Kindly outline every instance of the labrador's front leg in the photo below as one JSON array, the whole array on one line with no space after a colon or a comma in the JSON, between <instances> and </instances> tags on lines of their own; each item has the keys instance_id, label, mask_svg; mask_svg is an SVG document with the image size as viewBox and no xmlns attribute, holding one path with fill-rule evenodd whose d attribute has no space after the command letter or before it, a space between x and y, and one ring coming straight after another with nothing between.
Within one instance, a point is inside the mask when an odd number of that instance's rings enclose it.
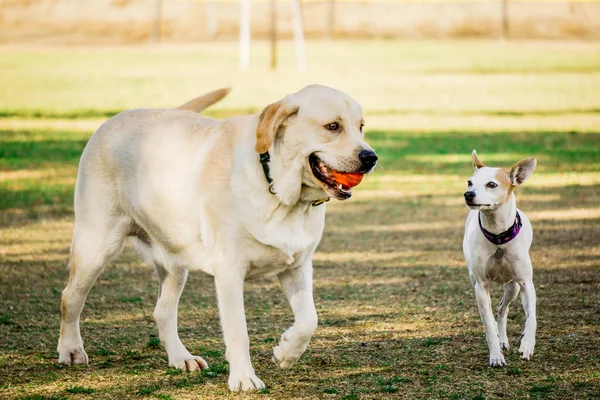
<instances>
[{"instance_id":1,"label":"labrador's front leg","mask_svg":"<svg viewBox=\"0 0 600 400\"><path fill-rule=\"evenodd\" d=\"M312 262L308 261L300 267L282 272L278 277L283 290L290 304L294 314L295 320L294 324L282 335L278 346L273 349L274 360L280 368L285 369L291 368L305 351L312 336L317 327L318 319L314 304L312 286Z\"/></svg>"},{"instance_id":2,"label":"labrador's front leg","mask_svg":"<svg viewBox=\"0 0 600 400\"><path fill-rule=\"evenodd\" d=\"M264 384L256 375L251 363L249 351L249 340L245 317L243 293L244 279L239 270L231 268L219 272L215 278L220 315L226 349L226 357L230 366L230 371L228 383L230 391L243 391L266 388Z\"/></svg>"}]
</instances>

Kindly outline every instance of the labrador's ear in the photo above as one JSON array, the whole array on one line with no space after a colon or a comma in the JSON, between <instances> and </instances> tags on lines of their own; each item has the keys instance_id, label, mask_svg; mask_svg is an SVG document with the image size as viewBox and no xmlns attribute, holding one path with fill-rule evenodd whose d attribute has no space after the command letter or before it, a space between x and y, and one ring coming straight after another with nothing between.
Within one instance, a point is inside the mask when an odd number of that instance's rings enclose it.
<instances>
[{"instance_id":1,"label":"labrador's ear","mask_svg":"<svg viewBox=\"0 0 600 400\"><path fill-rule=\"evenodd\" d=\"M273 143L278 130L283 122L290 116L297 112L300 106L294 104L292 96L286 96L285 98L264 108L260 115L256 132L257 141L256 142L255 150L260 154L267 152Z\"/></svg>"},{"instance_id":2,"label":"labrador's ear","mask_svg":"<svg viewBox=\"0 0 600 400\"><path fill-rule=\"evenodd\" d=\"M536 158L531 158L523 159L511 167L509 174L510 181L513 186L518 186L524 182L533 172L537 164Z\"/></svg>"},{"instance_id":3,"label":"labrador's ear","mask_svg":"<svg viewBox=\"0 0 600 400\"><path fill-rule=\"evenodd\" d=\"M473 150L472 153L472 163L474 170L477 170L484 167L486 166L478 159L476 151L477 150Z\"/></svg>"}]
</instances>

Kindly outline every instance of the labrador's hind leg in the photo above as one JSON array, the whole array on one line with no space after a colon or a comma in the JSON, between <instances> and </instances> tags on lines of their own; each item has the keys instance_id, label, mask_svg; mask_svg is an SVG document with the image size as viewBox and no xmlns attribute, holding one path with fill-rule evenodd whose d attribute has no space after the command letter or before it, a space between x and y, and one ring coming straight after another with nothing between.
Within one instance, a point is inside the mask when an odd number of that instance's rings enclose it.
<instances>
[{"instance_id":1,"label":"labrador's hind leg","mask_svg":"<svg viewBox=\"0 0 600 400\"><path fill-rule=\"evenodd\" d=\"M130 221L124 216L116 216L106 220L83 218L76 222L71 249L70 262L70 275L68 283L62 294L61 310L62 314L60 336L58 344L59 362L66 365L81 364L88 364L88 357L83 347L83 343L80 332L80 315L84 306L87 295L106 264L121 251Z\"/></svg>"},{"instance_id":2,"label":"labrador's hind leg","mask_svg":"<svg viewBox=\"0 0 600 400\"><path fill-rule=\"evenodd\" d=\"M200 357L192 355L185 347L179 338L177 325L178 305L188 274L187 268L174 267L169 271L165 269L162 265L155 263L156 268L159 280L159 292L154 315L157 325L161 342L166 349L168 356L169 366L188 371L198 371L209 368L207 362Z\"/></svg>"}]
</instances>

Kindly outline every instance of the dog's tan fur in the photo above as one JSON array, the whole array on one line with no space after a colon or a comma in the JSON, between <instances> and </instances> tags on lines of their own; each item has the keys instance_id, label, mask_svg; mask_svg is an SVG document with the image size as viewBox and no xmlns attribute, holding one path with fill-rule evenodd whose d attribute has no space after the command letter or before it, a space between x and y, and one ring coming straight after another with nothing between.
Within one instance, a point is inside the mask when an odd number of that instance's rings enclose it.
<instances>
[{"instance_id":1,"label":"dog's tan fur","mask_svg":"<svg viewBox=\"0 0 600 400\"><path fill-rule=\"evenodd\" d=\"M506 200L508 201L510 196L515 188L517 187L513 185L512 184L509 177L509 171L508 171L504 169L498 169L498 170L495 175L495 178L498 184L505 189L506 193Z\"/></svg>"},{"instance_id":2,"label":"dog's tan fur","mask_svg":"<svg viewBox=\"0 0 600 400\"><path fill-rule=\"evenodd\" d=\"M275 103L271 104L264 109L260 115L257 130L257 140L255 148L259 154L265 153L272 145L276 134L280 125L291 115L297 112L299 107L285 98Z\"/></svg>"}]
</instances>

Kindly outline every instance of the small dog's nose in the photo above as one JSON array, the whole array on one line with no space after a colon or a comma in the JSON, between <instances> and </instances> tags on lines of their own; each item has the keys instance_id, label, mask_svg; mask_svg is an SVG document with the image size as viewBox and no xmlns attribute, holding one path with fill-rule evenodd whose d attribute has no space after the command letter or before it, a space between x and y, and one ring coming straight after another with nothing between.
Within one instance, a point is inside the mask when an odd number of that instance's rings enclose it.
<instances>
[{"instance_id":1,"label":"small dog's nose","mask_svg":"<svg viewBox=\"0 0 600 400\"><path fill-rule=\"evenodd\" d=\"M376 162L377 162L378 158L377 154L372 150L363 150L359 152L358 156L361 162L365 168L370 169L375 166Z\"/></svg>"},{"instance_id":2,"label":"small dog's nose","mask_svg":"<svg viewBox=\"0 0 600 400\"><path fill-rule=\"evenodd\" d=\"M476 197L476 193L473 191L466 191L464 194L464 198L467 200L471 200L475 198Z\"/></svg>"}]
</instances>

